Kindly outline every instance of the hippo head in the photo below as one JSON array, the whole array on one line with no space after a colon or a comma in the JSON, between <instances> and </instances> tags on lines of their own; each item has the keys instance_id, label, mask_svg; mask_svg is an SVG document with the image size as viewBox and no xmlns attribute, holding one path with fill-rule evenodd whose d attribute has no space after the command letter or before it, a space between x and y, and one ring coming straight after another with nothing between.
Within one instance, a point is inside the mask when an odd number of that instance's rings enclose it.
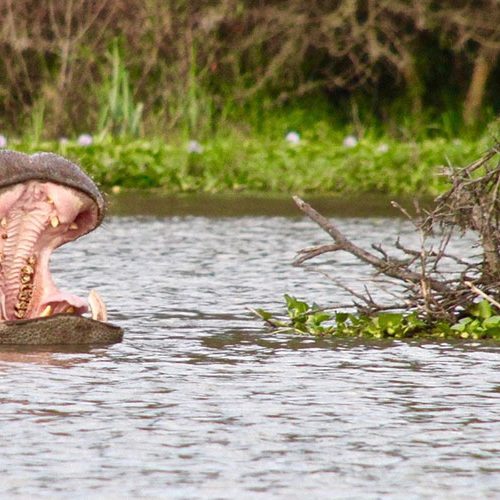
<instances>
[{"instance_id":1,"label":"hippo head","mask_svg":"<svg viewBox=\"0 0 500 500\"><path fill-rule=\"evenodd\" d=\"M65 331L71 323L67 315L75 316L75 324L81 325L85 314L89 314L94 322L106 325L107 315L104 303L97 292L91 291L87 300L57 288L50 274L49 263L51 254L57 247L74 240L95 229L103 220L105 208L104 200L96 185L77 165L57 155L49 153L40 153L29 156L18 152L3 150L0 154L0 321L0 342L5 325L11 326L16 323L26 325L28 320L40 323L42 319L51 318L51 332L57 324L54 317L60 315L64 316Z\"/></svg>"}]
</instances>

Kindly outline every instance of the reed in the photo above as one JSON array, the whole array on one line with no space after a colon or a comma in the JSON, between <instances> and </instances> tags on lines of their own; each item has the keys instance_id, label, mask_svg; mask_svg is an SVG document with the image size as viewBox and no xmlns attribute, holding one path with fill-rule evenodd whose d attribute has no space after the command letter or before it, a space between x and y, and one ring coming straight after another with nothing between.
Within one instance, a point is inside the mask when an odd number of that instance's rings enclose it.
<instances>
[{"instance_id":1,"label":"reed","mask_svg":"<svg viewBox=\"0 0 500 500\"><path fill-rule=\"evenodd\" d=\"M111 135L137 137L141 134L143 108L143 103L136 103L134 100L134 94L130 79L129 72L126 67L119 46L118 39L115 39L108 55L109 66L111 70L110 74L104 76L103 81L100 87L97 91L100 97L99 120L97 126L98 135Z\"/></svg>"}]
</instances>

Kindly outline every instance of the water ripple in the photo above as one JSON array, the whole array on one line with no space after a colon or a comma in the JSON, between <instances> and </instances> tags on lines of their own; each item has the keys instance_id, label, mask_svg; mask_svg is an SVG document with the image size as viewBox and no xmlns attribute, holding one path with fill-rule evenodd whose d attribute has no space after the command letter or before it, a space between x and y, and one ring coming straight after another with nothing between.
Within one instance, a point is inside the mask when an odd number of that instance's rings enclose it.
<instances>
[{"instance_id":1,"label":"water ripple","mask_svg":"<svg viewBox=\"0 0 500 500\"><path fill-rule=\"evenodd\" d=\"M500 407L499 350L495 345L403 342L360 342L356 340L324 340L269 333L245 311L246 306L280 309L282 294L291 293L322 303L347 300L342 291L289 264L298 248L325 240L321 232L305 220L279 217L206 218L202 217L114 217L100 231L60 251L54 258L53 269L58 281L80 294L97 287L108 302L111 317L127 329L124 343L104 349L2 349L0 361L4 389L1 398L2 449L0 493L6 497L66 498L70 490L75 498L305 498L494 498L500 496ZM412 239L412 230L399 221L347 219L340 222L347 233L360 235L367 244L382 233L389 242L397 233ZM355 286L362 286L363 269L347 255L324 261L349 275Z\"/></svg>"}]
</instances>

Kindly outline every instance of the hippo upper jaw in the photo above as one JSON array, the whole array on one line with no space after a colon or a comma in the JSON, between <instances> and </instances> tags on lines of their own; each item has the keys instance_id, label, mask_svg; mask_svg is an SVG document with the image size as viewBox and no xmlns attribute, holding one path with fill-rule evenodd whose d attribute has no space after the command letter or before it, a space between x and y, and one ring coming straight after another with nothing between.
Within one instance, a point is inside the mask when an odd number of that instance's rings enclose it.
<instances>
[{"instance_id":1,"label":"hippo upper jaw","mask_svg":"<svg viewBox=\"0 0 500 500\"><path fill-rule=\"evenodd\" d=\"M58 289L50 275L49 260L54 249L87 233L100 224L104 210L104 202L95 184L74 164L56 155L42 154L30 156L13 152L2 152L0 156L0 321L11 321L31 319L66 313L82 315L90 310L93 320L107 321L106 308L98 293L91 290L87 301L73 294Z\"/></svg>"}]
</instances>

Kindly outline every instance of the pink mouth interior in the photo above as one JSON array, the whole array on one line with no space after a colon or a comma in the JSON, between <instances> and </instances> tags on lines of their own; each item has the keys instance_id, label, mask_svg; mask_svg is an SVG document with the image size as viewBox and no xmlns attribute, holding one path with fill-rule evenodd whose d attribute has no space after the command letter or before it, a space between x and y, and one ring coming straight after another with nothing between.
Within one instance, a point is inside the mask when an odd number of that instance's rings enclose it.
<instances>
[{"instance_id":1,"label":"pink mouth interior","mask_svg":"<svg viewBox=\"0 0 500 500\"><path fill-rule=\"evenodd\" d=\"M34 180L4 188L0 194L0 320L32 319L40 316L67 312L81 315L88 310L85 300L68 292L60 290L56 287L49 270L50 255L55 248L88 232L95 227L98 215L95 202L89 197L74 189L53 183Z\"/></svg>"}]
</instances>

